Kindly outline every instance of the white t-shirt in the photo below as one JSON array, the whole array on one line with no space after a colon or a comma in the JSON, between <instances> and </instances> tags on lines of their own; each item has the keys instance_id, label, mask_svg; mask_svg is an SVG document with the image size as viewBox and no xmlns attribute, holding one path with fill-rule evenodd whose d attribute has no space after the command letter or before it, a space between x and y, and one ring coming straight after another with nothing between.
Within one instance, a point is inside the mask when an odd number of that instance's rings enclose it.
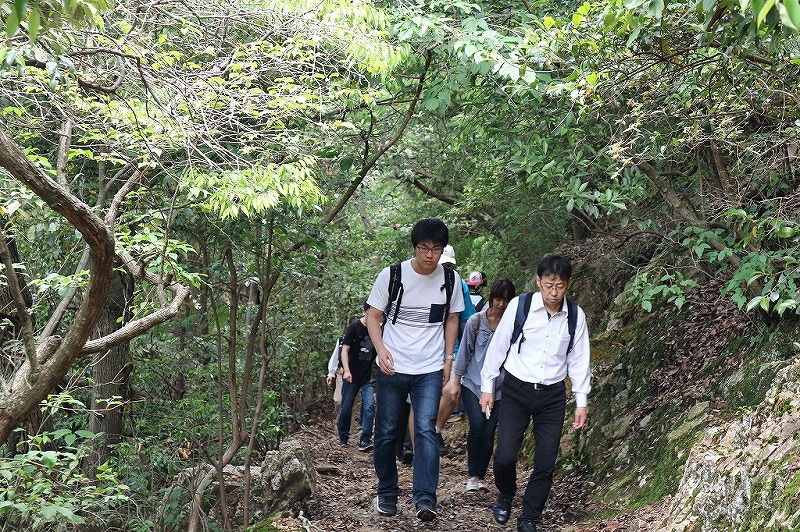
<instances>
[{"instance_id":1,"label":"white t-shirt","mask_svg":"<svg viewBox=\"0 0 800 532\"><path fill-rule=\"evenodd\" d=\"M470 298L477 311L477 305L483 300L482 296L478 294L474 294L470 293Z\"/></svg>"},{"instance_id":2,"label":"white t-shirt","mask_svg":"<svg viewBox=\"0 0 800 532\"><path fill-rule=\"evenodd\" d=\"M383 343L393 356L395 372L416 375L434 372L443 369L444 337L443 317L446 299L444 268L439 264L430 275L422 275L416 272L411 265L411 261L407 260L401 263L401 281L403 289L401 302L396 322L392 323L395 315L394 302L386 317L383 333ZM390 268L386 267L381 271L373 286L367 302L371 307L385 311L389 297ZM454 315L465 309L460 277L455 271L455 287L452 292L449 312Z\"/></svg>"}]
</instances>

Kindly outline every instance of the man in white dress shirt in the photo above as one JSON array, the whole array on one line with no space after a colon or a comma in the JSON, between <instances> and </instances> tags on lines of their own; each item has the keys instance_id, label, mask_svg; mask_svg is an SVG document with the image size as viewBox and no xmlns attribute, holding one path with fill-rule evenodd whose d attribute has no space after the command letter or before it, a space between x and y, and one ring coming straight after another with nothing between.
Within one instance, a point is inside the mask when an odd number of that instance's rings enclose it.
<instances>
[{"instance_id":1,"label":"man in white dress shirt","mask_svg":"<svg viewBox=\"0 0 800 532\"><path fill-rule=\"evenodd\" d=\"M580 429L586 424L588 417L587 398L590 390L589 335L583 310L576 305L577 319L572 348L569 352L568 305L565 296L573 271L569 261L557 255L549 255L538 264L536 282L540 292L527 296L532 298L530 308L518 339L511 344L519 297L511 301L499 324L488 349L481 375L481 406L484 412L492 407L494 381L504 367L505 377L502 387L503 407L500 411L494 462L495 484L499 493L492 509L495 520L504 525L510 516L512 502L516 492L516 461L526 431L532 419L535 442L534 465L523 498L522 513L517 522L517 532L535 532L550 490L566 413L566 388L564 380L569 375L576 404L573 428Z\"/></svg>"}]
</instances>

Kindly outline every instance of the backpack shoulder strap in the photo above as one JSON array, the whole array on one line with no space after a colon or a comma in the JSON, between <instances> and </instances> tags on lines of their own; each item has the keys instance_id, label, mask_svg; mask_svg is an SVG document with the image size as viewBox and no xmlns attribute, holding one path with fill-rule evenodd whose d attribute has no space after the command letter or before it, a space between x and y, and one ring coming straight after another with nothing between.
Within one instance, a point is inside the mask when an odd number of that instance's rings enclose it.
<instances>
[{"instance_id":1,"label":"backpack shoulder strap","mask_svg":"<svg viewBox=\"0 0 800 532\"><path fill-rule=\"evenodd\" d=\"M445 280L443 288L444 288L446 295L446 300L444 316L444 322L446 322L449 315L451 298L453 293L455 289L455 273L452 269L448 268L444 268L444 274Z\"/></svg>"},{"instance_id":2,"label":"backpack shoulder strap","mask_svg":"<svg viewBox=\"0 0 800 532\"><path fill-rule=\"evenodd\" d=\"M477 322L472 332L472 339L473 351L475 346L475 345L477 337L481 324L481 319L482 314L481 313L477 313Z\"/></svg>"},{"instance_id":3,"label":"backpack shoulder strap","mask_svg":"<svg viewBox=\"0 0 800 532\"><path fill-rule=\"evenodd\" d=\"M515 316L514 327L512 333L510 345L513 345L517 340L522 332L522 330L531 306L531 297L532 293L528 292L524 292L519 295L519 299L517 309Z\"/></svg>"},{"instance_id":4,"label":"backpack shoulder strap","mask_svg":"<svg viewBox=\"0 0 800 532\"><path fill-rule=\"evenodd\" d=\"M385 312L387 321L388 321L391 308L393 303L395 303L395 312L391 323L395 323L398 315L403 293L403 287L401 279L401 262L390 265L389 298Z\"/></svg>"},{"instance_id":5,"label":"backpack shoulder strap","mask_svg":"<svg viewBox=\"0 0 800 532\"><path fill-rule=\"evenodd\" d=\"M570 337L567 352L568 355L572 350L574 343L574 339L577 322L578 307L576 302L569 298L567 298L568 314L568 331Z\"/></svg>"}]
</instances>

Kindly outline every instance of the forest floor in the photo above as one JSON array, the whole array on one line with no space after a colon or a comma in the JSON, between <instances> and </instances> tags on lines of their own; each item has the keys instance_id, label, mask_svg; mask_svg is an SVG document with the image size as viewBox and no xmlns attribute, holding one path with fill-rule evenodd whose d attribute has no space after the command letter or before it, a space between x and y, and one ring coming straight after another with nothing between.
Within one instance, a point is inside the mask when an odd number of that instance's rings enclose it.
<instances>
[{"instance_id":1,"label":"forest floor","mask_svg":"<svg viewBox=\"0 0 800 532\"><path fill-rule=\"evenodd\" d=\"M465 492L466 470L466 433L468 425L467 419L447 424L443 432L450 453L440 461L437 519L430 523L423 523L416 519L411 497L413 466L398 463L399 481L401 492L398 502L398 515L394 517L378 516L373 505L377 484L372 459L372 452L359 452L355 447L338 448L332 414L312 420L290 437L301 442L310 453L319 477L319 491L305 502L306 513L299 520L288 516L284 522L285 530L298 530L298 526L308 531L357 531L361 532L430 530L472 532L512 531L516 529L516 518L521 508L521 495L516 496L512 509L512 517L506 525L497 525L492 518L491 507L496 495L491 468L485 480L487 492ZM544 532L566 531L571 532L647 530L649 521L661 514L658 508L646 508L633 515L625 515L603 520L598 516L610 514L614 510L585 502L580 495L590 489L578 474L556 479L541 522L537 529ZM521 483L530 472L520 463L518 474Z\"/></svg>"}]
</instances>

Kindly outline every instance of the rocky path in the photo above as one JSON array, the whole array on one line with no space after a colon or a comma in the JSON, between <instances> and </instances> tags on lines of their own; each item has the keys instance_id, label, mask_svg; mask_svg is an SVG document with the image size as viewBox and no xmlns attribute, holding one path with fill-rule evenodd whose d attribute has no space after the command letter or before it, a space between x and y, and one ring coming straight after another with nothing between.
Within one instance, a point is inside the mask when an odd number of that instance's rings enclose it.
<instances>
[{"instance_id":1,"label":"rocky path","mask_svg":"<svg viewBox=\"0 0 800 532\"><path fill-rule=\"evenodd\" d=\"M335 432L332 419L321 419L303 428L291 437L300 441L310 451L320 478L320 490L306 504L306 513L291 527L287 526L286 530L297 530L298 523L307 531L358 531L362 532L431 530L469 532L514 531L521 502L519 495L515 500L511 519L506 526L497 525L493 520L490 508L496 494L490 470L485 481L489 488L487 492L464 492L464 485L466 478L466 420L447 424L444 436L449 448L449 455L441 459L440 472L438 518L431 523L422 523L415 518L411 500L412 466L398 464L402 494L398 499L398 515L394 517L378 516L372 504L376 491L376 482L371 452L363 453L354 448L338 448L335 443ZM582 481L578 476L558 479L555 483L539 530L546 532L565 531L572 532L642 530L640 518L618 518L602 522L590 518L605 509L588 505L578 498L583 489ZM520 466L519 479L525 479L530 473ZM638 523L630 529L631 521Z\"/></svg>"}]
</instances>

